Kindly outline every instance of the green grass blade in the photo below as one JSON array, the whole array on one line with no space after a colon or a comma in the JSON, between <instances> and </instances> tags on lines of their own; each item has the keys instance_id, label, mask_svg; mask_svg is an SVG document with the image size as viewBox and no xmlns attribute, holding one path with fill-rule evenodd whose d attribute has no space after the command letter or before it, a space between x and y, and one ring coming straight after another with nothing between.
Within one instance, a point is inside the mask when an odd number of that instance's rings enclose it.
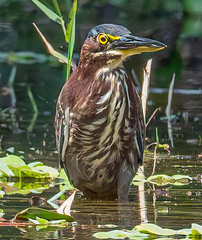
<instances>
[{"instance_id":1,"label":"green grass blade","mask_svg":"<svg viewBox=\"0 0 202 240\"><path fill-rule=\"evenodd\" d=\"M158 132L158 128L156 126L156 140L158 146L159 144L159 139Z\"/></svg>"},{"instance_id":2,"label":"green grass blade","mask_svg":"<svg viewBox=\"0 0 202 240\"><path fill-rule=\"evenodd\" d=\"M61 17L47 7L39 1L37 0L32 0L32 2L36 4L38 7L39 8L52 20L60 24L62 24L62 21Z\"/></svg>"},{"instance_id":3,"label":"green grass blade","mask_svg":"<svg viewBox=\"0 0 202 240\"><path fill-rule=\"evenodd\" d=\"M27 218L36 219L38 217L43 218L49 221L56 220L60 220L64 219L69 222L73 222L75 220L70 216L66 215L57 213L57 212L52 211L41 208L33 207L32 207L25 209L20 212L15 216L14 220L19 219L29 219Z\"/></svg>"},{"instance_id":4,"label":"green grass blade","mask_svg":"<svg viewBox=\"0 0 202 240\"><path fill-rule=\"evenodd\" d=\"M65 36L66 42L70 43L69 44L68 49L67 59L68 57L67 72L66 76L68 79L68 77L70 73L70 69L72 58L74 46L75 40L75 23L77 7L77 0L74 0L71 11L69 17L70 20L69 21Z\"/></svg>"},{"instance_id":5,"label":"green grass blade","mask_svg":"<svg viewBox=\"0 0 202 240\"><path fill-rule=\"evenodd\" d=\"M52 0L56 13L60 16L60 21L61 21L60 25L61 24L64 35L65 37L66 32L65 23L62 16L59 6L57 0Z\"/></svg>"},{"instance_id":6,"label":"green grass blade","mask_svg":"<svg viewBox=\"0 0 202 240\"><path fill-rule=\"evenodd\" d=\"M77 9L77 0L74 0L70 13L69 17L69 21L68 26L66 31L66 35L65 38L67 43L69 43L71 39L72 29L75 26L73 26L75 22L75 18Z\"/></svg>"},{"instance_id":7,"label":"green grass blade","mask_svg":"<svg viewBox=\"0 0 202 240\"><path fill-rule=\"evenodd\" d=\"M57 0L52 0L53 4L57 14L61 17L62 17L62 15L58 4Z\"/></svg>"}]
</instances>

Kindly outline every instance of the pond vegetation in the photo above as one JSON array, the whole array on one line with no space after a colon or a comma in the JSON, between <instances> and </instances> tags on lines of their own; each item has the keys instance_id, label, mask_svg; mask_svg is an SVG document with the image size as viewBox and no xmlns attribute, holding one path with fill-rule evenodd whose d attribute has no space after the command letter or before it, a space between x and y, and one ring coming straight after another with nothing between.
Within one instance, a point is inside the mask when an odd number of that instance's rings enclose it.
<instances>
[{"instance_id":1,"label":"pond vegetation","mask_svg":"<svg viewBox=\"0 0 202 240\"><path fill-rule=\"evenodd\" d=\"M20 43L17 51L0 51L0 58L1 68L0 101L0 155L0 225L2 230L0 234L1 239L9 239L19 236L25 239L61 239L65 238L80 239L166 239L200 239L202 234L201 173L202 166L201 161L201 138L202 132L201 95L200 82L196 80L201 77L200 64L201 57L198 48L187 52L182 49L189 49L190 38L194 45L200 46L201 36L201 3L197 1L172 1L162 4L164 13L178 14L177 23L181 15L185 17L183 27L176 28L172 24L172 33L181 31L175 43L176 45L169 54L170 59L158 55L160 59L154 61L154 67L157 66L151 77L155 84L151 83L147 105L147 118L153 116L147 127L147 150L145 150L144 166L134 178L131 186L130 201L128 205L122 206L116 202L104 201L97 202L84 199L80 192L70 195L74 190L63 172L59 173L57 169L57 155L54 151L54 137L52 128L54 115L54 102L64 80L69 74L75 39L75 31L76 11L79 15L78 20L83 15L81 8L85 13L91 10L89 6L89 1L77 11L77 1L75 0L69 12L69 24L66 25L63 14L67 1L63 1L61 11L56 0L52 0L52 8L46 7L47 2L32 0L49 18L60 25L64 42L69 44L67 54L54 50L58 44L52 46L51 37L39 22L39 33L49 51L54 57L41 52L42 41L34 44L29 51L22 50L22 44ZM140 21L140 28L156 10L161 1L144 1L142 6L139 1L127 2L130 6L120 16L134 14L132 10L138 2L144 10L136 12L141 20L144 15L146 20ZM1 16L12 14L14 10L6 13L5 1L1 1L2 11ZM51 89L47 91L48 84L52 78L60 82L59 88L54 82L50 84ZM36 80L40 73L44 78L44 83ZM99 1L95 1L95 7L102 9L102 5ZM116 9L121 7L126 1L118 1ZM11 25L4 25L0 24L1 29L10 29ZM32 35L35 39L40 37L34 29ZM22 70L26 74L26 81L19 74ZM30 5L24 5L23 1L18 1L20 5L30 9ZM180 84L187 75L190 81ZM70 200L63 206L64 200L70 196ZM143 61L143 65L138 65L138 69L145 66L147 62ZM11 20L17 19L17 15L13 14ZM24 33L21 29L21 42ZM62 59L63 64L54 58ZM195 57L190 57L193 50ZM175 72L175 79L170 83ZM139 75L133 78L138 81ZM130 24L130 18L125 22ZM4 68L8 71L5 75ZM33 70L37 66L37 71ZM43 95L45 91L49 93ZM184 62L182 67L182 58Z\"/></svg>"}]
</instances>

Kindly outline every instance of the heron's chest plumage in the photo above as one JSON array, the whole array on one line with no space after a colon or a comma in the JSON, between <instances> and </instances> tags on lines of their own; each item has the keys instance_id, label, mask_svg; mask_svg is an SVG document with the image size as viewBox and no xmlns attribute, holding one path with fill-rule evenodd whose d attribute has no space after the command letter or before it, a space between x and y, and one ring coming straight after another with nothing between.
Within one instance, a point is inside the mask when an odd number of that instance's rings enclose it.
<instances>
[{"instance_id":1,"label":"heron's chest plumage","mask_svg":"<svg viewBox=\"0 0 202 240\"><path fill-rule=\"evenodd\" d=\"M96 192L109 194L109 190L116 191L111 194L117 194L117 185L120 180L122 175L126 174L127 178L131 180L138 166L142 161L143 143L142 141L144 133L141 122L141 114L139 97L134 88L124 69L118 68L112 71L107 69L97 72L96 77L90 83L75 81L68 80L62 91L57 104L57 119L61 121L56 121L56 139L58 139L58 147L61 157L61 161L65 167L73 184L82 191L86 191L86 188Z\"/></svg>"},{"instance_id":2,"label":"heron's chest plumage","mask_svg":"<svg viewBox=\"0 0 202 240\"><path fill-rule=\"evenodd\" d=\"M97 73L97 77L96 81L99 81L100 85L100 89L97 89L97 95L93 88L94 96L90 93L86 96L85 101L82 102L76 112L72 111L70 114L70 135L69 142L70 146L69 151L77 155L77 161L88 165L94 168L99 167L99 168L107 162L108 164L121 161L121 158L124 157L125 146L129 147L131 143L130 141L135 133L135 122L133 116L133 107L131 105L131 101L127 81L128 77L124 69L118 69L115 71L102 71L102 74ZM91 108L92 113L86 116L86 110L88 113L88 108ZM103 91L101 90L107 86L109 87ZM92 104L94 107L94 111L92 111ZM104 93L99 95L99 91ZM128 141L127 145L124 143Z\"/></svg>"}]
</instances>

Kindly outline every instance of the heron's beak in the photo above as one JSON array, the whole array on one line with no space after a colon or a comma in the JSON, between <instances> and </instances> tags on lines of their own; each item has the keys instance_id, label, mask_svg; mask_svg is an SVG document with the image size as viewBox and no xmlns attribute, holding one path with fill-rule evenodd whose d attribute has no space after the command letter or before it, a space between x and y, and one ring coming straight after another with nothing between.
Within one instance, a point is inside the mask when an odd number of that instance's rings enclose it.
<instances>
[{"instance_id":1,"label":"heron's beak","mask_svg":"<svg viewBox=\"0 0 202 240\"><path fill-rule=\"evenodd\" d=\"M145 52L150 52L159 51L167 47L166 45L158 41L146 38L138 37L131 35L124 35L120 37L119 40L114 41L111 46L113 50L114 50L122 54L126 57L138 54Z\"/></svg>"}]
</instances>

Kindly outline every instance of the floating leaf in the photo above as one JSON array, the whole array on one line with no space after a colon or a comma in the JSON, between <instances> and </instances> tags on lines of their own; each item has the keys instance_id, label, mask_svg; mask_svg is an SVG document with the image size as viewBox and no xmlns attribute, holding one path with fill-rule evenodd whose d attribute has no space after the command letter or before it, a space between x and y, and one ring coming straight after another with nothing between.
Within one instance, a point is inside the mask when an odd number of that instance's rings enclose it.
<instances>
[{"instance_id":1,"label":"floating leaf","mask_svg":"<svg viewBox=\"0 0 202 240\"><path fill-rule=\"evenodd\" d=\"M198 224L193 223L192 226L192 235L195 235L193 236L198 235L196 236L201 235L202 235L202 226Z\"/></svg>"},{"instance_id":2,"label":"floating leaf","mask_svg":"<svg viewBox=\"0 0 202 240\"><path fill-rule=\"evenodd\" d=\"M177 232L171 229L163 228L161 228L161 227L151 223L146 223L148 224L144 224L138 225L134 228L142 233L146 233L165 236L175 235L176 233Z\"/></svg>"},{"instance_id":3,"label":"floating leaf","mask_svg":"<svg viewBox=\"0 0 202 240\"><path fill-rule=\"evenodd\" d=\"M2 218L3 217L5 213L4 213L3 209L0 208L0 218Z\"/></svg>"},{"instance_id":4,"label":"floating leaf","mask_svg":"<svg viewBox=\"0 0 202 240\"><path fill-rule=\"evenodd\" d=\"M13 176L14 176L14 174L12 170L5 164L1 163L0 166L0 177L5 177L10 176L8 177Z\"/></svg>"},{"instance_id":5,"label":"floating leaf","mask_svg":"<svg viewBox=\"0 0 202 240\"><path fill-rule=\"evenodd\" d=\"M181 229L177 231L176 230L176 234L183 235L187 235L187 236L192 234L192 229Z\"/></svg>"},{"instance_id":6,"label":"floating leaf","mask_svg":"<svg viewBox=\"0 0 202 240\"><path fill-rule=\"evenodd\" d=\"M148 177L147 181L151 183L153 183L159 186L165 185L170 183L174 183L175 181L173 178L167 175L163 174L158 174L160 175L153 175L149 177Z\"/></svg>"},{"instance_id":7,"label":"floating leaf","mask_svg":"<svg viewBox=\"0 0 202 240\"><path fill-rule=\"evenodd\" d=\"M3 197L5 194L5 192L1 190L0 191L0 198L4 198Z\"/></svg>"},{"instance_id":8,"label":"floating leaf","mask_svg":"<svg viewBox=\"0 0 202 240\"><path fill-rule=\"evenodd\" d=\"M186 179L191 181L192 179L193 181L193 178L187 175L183 175L177 174L176 175L172 175L172 179L173 178L177 181Z\"/></svg>"},{"instance_id":9,"label":"floating leaf","mask_svg":"<svg viewBox=\"0 0 202 240\"><path fill-rule=\"evenodd\" d=\"M66 220L61 220L49 221L45 219L37 217L38 218L34 219L29 218L28 220L32 222L37 225L59 225L63 223L66 223Z\"/></svg>"},{"instance_id":10,"label":"floating leaf","mask_svg":"<svg viewBox=\"0 0 202 240\"><path fill-rule=\"evenodd\" d=\"M23 185L21 179L19 179L19 181L13 182L9 182L6 184L1 184L4 188L4 192L8 195L18 194L22 194L25 195L31 193L29 192L36 193L41 193L44 191L42 190L48 189L53 186L51 185L53 184L49 183L50 182L46 183L43 181L39 183L38 180L36 183L36 181L29 183L31 182L25 182L24 180Z\"/></svg>"},{"instance_id":11,"label":"floating leaf","mask_svg":"<svg viewBox=\"0 0 202 240\"><path fill-rule=\"evenodd\" d=\"M28 164L27 165L27 166L32 167L41 166L45 165L41 162L37 161L36 162L32 162Z\"/></svg>"},{"instance_id":12,"label":"floating leaf","mask_svg":"<svg viewBox=\"0 0 202 240\"><path fill-rule=\"evenodd\" d=\"M9 155L6 157L0 158L0 163L6 164L6 165L18 167L22 166L26 166L25 162L19 157L14 155Z\"/></svg>"},{"instance_id":13,"label":"floating leaf","mask_svg":"<svg viewBox=\"0 0 202 240\"><path fill-rule=\"evenodd\" d=\"M145 175L136 174L134 178L133 177L133 181L132 184L136 186L138 186L145 183L146 181L147 183L147 181L144 176Z\"/></svg>"},{"instance_id":14,"label":"floating leaf","mask_svg":"<svg viewBox=\"0 0 202 240\"><path fill-rule=\"evenodd\" d=\"M47 220L43 218L37 217L36 216L36 221L37 219L38 223L44 225L49 224L50 221Z\"/></svg>"},{"instance_id":15,"label":"floating leaf","mask_svg":"<svg viewBox=\"0 0 202 240\"><path fill-rule=\"evenodd\" d=\"M31 218L32 219L36 219L38 217L51 221L54 220L63 220L63 219L69 222L73 222L75 220L70 216L66 215L57 213L57 212L52 211L41 208L34 207L30 207L20 212L15 216L14 220L17 219L27 219Z\"/></svg>"},{"instance_id":16,"label":"floating leaf","mask_svg":"<svg viewBox=\"0 0 202 240\"><path fill-rule=\"evenodd\" d=\"M47 173L49 174L49 177L54 178L56 178L59 174L59 173L56 169L49 166L37 166L33 169L35 169L39 171L44 174Z\"/></svg>"},{"instance_id":17,"label":"floating leaf","mask_svg":"<svg viewBox=\"0 0 202 240\"><path fill-rule=\"evenodd\" d=\"M49 173L44 171L39 171L41 170L37 169L37 167L30 168L29 166L24 166L19 168L18 168L21 172L21 177L37 178L41 178L50 177Z\"/></svg>"},{"instance_id":18,"label":"floating leaf","mask_svg":"<svg viewBox=\"0 0 202 240\"><path fill-rule=\"evenodd\" d=\"M138 231L128 231L116 230L112 230L114 231L102 232L98 232L92 235L95 237L99 239L123 239L127 238L132 239L142 238L143 239L148 237L148 235L143 233L141 233Z\"/></svg>"}]
</instances>

